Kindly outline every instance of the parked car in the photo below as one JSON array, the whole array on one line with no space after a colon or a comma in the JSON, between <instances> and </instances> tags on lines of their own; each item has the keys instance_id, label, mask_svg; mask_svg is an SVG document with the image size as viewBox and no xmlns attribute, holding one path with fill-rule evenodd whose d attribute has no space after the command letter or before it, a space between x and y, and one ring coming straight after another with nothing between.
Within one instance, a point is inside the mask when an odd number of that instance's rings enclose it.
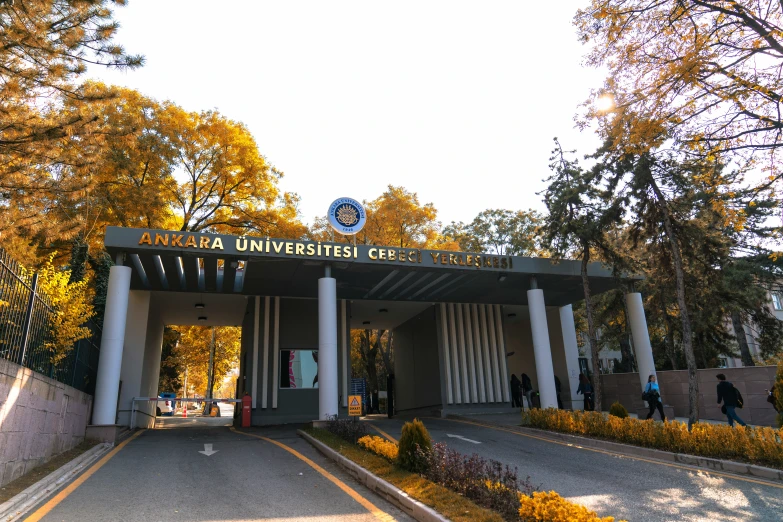
<instances>
[{"instance_id":1,"label":"parked car","mask_svg":"<svg viewBox=\"0 0 783 522\"><path fill-rule=\"evenodd\" d=\"M172 400L176 397L176 393L164 392L159 395L160 400L157 403L156 416L173 416L175 411L175 401Z\"/></svg>"}]
</instances>

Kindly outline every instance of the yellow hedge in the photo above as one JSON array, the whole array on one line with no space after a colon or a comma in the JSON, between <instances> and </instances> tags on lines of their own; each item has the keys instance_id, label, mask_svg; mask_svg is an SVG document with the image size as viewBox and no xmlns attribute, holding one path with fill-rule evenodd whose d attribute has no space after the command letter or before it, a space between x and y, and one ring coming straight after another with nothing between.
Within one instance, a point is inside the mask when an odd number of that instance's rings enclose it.
<instances>
[{"instance_id":1,"label":"yellow hedge","mask_svg":"<svg viewBox=\"0 0 783 522\"><path fill-rule=\"evenodd\" d=\"M706 457L739 460L783 469L783 430L766 427L746 428L712 424L696 424L689 433L685 424L678 422L657 422L603 415L598 412L571 411L552 409L534 409L522 412L523 425L560 432L593 437L624 443L668 451Z\"/></svg>"},{"instance_id":2,"label":"yellow hedge","mask_svg":"<svg viewBox=\"0 0 783 522\"><path fill-rule=\"evenodd\" d=\"M614 522L614 517L600 518L593 512L583 506L573 503L562 498L555 491L548 492L535 492L530 496L520 494L520 507L519 511L520 519L524 522Z\"/></svg>"},{"instance_id":3,"label":"yellow hedge","mask_svg":"<svg viewBox=\"0 0 783 522\"><path fill-rule=\"evenodd\" d=\"M398 454L398 445L380 437L368 435L359 439L358 442L360 446L392 462L396 461Z\"/></svg>"}]
</instances>

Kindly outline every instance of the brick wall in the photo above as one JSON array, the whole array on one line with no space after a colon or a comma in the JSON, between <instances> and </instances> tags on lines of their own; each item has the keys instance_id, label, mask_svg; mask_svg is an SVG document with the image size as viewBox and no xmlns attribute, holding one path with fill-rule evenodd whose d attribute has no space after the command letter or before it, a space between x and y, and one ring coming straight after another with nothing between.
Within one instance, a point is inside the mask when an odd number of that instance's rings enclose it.
<instances>
[{"instance_id":1,"label":"brick wall","mask_svg":"<svg viewBox=\"0 0 783 522\"><path fill-rule=\"evenodd\" d=\"M76 446L84 439L85 429L90 417L93 398L87 394L4 359L0 359L0 487L53 457Z\"/></svg>"},{"instance_id":2,"label":"brick wall","mask_svg":"<svg viewBox=\"0 0 783 522\"><path fill-rule=\"evenodd\" d=\"M776 367L771 366L697 370L697 375L699 386L699 415L701 419L726 420L718 405L716 388L718 381L715 376L720 373L725 374L728 381L732 382L742 395L745 402L744 407L738 411L739 416L749 424L774 426L776 414L771 404L766 401L767 391L774 383ZM637 373L601 375L603 393L602 404L605 411L615 401L620 401L630 412L644 406L641 397L642 386ZM672 406L677 417L688 417L688 375L686 370L656 372L664 404Z\"/></svg>"}]
</instances>

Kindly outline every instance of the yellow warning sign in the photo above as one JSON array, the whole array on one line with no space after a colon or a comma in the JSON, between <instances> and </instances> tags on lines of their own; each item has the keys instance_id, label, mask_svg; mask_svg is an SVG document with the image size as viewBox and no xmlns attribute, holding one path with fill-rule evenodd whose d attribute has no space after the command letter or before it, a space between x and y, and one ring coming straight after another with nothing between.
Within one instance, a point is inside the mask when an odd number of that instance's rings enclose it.
<instances>
[{"instance_id":1,"label":"yellow warning sign","mask_svg":"<svg viewBox=\"0 0 783 522\"><path fill-rule=\"evenodd\" d=\"M361 416L362 412L362 400L361 395L350 395L348 399L349 409L349 416Z\"/></svg>"}]
</instances>

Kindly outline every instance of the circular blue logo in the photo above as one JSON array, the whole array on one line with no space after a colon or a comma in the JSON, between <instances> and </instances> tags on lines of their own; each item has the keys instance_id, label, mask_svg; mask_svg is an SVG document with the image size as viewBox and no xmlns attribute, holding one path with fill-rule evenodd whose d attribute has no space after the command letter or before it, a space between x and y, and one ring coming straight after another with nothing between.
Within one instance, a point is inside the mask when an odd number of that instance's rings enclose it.
<instances>
[{"instance_id":1,"label":"circular blue logo","mask_svg":"<svg viewBox=\"0 0 783 522\"><path fill-rule=\"evenodd\" d=\"M329 206L328 218L329 222L333 229L339 233L347 235L352 235L358 233L364 226L366 222L366 213L364 207L357 201L351 198L338 198Z\"/></svg>"}]
</instances>

